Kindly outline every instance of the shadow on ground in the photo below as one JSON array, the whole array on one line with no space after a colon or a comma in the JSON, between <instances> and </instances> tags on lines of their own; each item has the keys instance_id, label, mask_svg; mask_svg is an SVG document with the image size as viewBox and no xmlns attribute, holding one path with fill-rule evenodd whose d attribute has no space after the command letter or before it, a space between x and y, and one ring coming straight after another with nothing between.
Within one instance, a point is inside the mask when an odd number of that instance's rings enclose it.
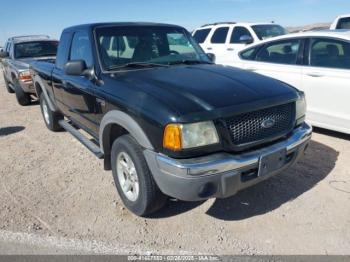
<instances>
[{"instance_id":1,"label":"shadow on ground","mask_svg":"<svg viewBox=\"0 0 350 262\"><path fill-rule=\"evenodd\" d=\"M16 133L23 131L26 128L22 126L10 126L12 127L8 127L0 128L0 136L6 136Z\"/></svg>"},{"instance_id":2,"label":"shadow on ground","mask_svg":"<svg viewBox=\"0 0 350 262\"><path fill-rule=\"evenodd\" d=\"M218 219L231 221L242 220L267 213L296 198L311 189L321 181L327 177L334 168L338 158L339 153L332 148L312 140L305 156L293 167L281 174L243 191L227 199L216 199L214 203L205 214L209 215ZM163 218L181 214L197 207L205 202L185 202L180 201L176 202L169 202L168 206L163 209L159 212L155 214L152 218Z\"/></svg>"},{"instance_id":3,"label":"shadow on ground","mask_svg":"<svg viewBox=\"0 0 350 262\"><path fill-rule=\"evenodd\" d=\"M313 127L313 129L314 133L318 133L324 135L330 136L341 139L350 141L350 134L347 134L335 131L325 129L316 127Z\"/></svg>"}]
</instances>

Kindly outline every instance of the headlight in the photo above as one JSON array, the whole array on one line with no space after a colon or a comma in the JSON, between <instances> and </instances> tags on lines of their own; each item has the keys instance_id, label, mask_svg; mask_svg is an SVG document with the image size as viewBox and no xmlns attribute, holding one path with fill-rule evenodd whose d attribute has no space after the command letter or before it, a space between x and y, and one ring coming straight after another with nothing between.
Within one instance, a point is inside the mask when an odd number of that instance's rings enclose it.
<instances>
[{"instance_id":1,"label":"headlight","mask_svg":"<svg viewBox=\"0 0 350 262\"><path fill-rule=\"evenodd\" d=\"M300 97L299 98L296 102L296 118L297 124L301 124L297 122L304 121L304 116L305 118L307 104L306 103L305 95L304 93L300 93Z\"/></svg>"},{"instance_id":2,"label":"headlight","mask_svg":"<svg viewBox=\"0 0 350 262\"><path fill-rule=\"evenodd\" d=\"M18 76L19 80L24 81L31 81L32 79L31 75L29 70L27 71L20 72Z\"/></svg>"},{"instance_id":3,"label":"headlight","mask_svg":"<svg viewBox=\"0 0 350 262\"><path fill-rule=\"evenodd\" d=\"M205 121L207 122L202 122L190 124L168 124L164 130L163 143L163 147L174 151L178 151L183 149L187 149L205 146L213 144L219 143L219 138L215 126L212 121Z\"/></svg>"}]
</instances>

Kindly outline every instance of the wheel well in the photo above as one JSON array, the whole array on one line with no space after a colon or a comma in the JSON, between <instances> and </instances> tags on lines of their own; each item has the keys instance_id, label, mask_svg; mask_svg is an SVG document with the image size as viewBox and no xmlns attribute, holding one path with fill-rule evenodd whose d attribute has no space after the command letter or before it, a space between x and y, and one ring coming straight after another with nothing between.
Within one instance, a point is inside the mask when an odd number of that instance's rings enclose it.
<instances>
[{"instance_id":1,"label":"wheel well","mask_svg":"<svg viewBox=\"0 0 350 262\"><path fill-rule=\"evenodd\" d=\"M38 98L40 98L40 96L42 92L42 88L39 83L36 82L35 85L35 90Z\"/></svg>"},{"instance_id":2,"label":"wheel well","mask_svg":"<svg viewBox=\"0 0 350 262\"><path fill-rule=\"evenodd\" d=\"M126 129L119 125L115 123L111 123L104 128L103 133L103 138L102 145L104 153L104 169L107 170L111 170L111 157L110 159L112 146L114 141L121 136L129 133Z\"/></svg>"},{"instance_id":3,"label":"wheel well","mask_svg":"<svg viewBox=\"0 0 350 262\"><path fill-rule=\"evenodd\" d=\"M11 78L12 82L16 79L16 75L13 73L11 73Z\"/></svg>"}]
</instances>

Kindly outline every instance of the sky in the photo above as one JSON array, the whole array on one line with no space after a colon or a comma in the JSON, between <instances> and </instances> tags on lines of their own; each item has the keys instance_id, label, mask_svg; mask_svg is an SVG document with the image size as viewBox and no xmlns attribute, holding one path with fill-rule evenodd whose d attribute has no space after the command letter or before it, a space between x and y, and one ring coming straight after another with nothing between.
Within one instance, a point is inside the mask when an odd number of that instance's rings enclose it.
<instances>
[{"instance_id":1,"label":"sky","mask_svg":"<svg viewBox=\"0 0 350 262\"><path fill-rule=\"evenodd\" d=\"M161 22L182 25L190 31L206 23L221 21L256 22L268 22L273 21L284 26L297 26L321 22L331 22L340 14L350 13L350 0L113 0L88 1L84 0L54 0L16 0L14 1L1 1L0 8L0 45L3 45L7 38L15 35L46 34L58 39L63 28L74 25L93 22L145 21L150 22Z\"/></svg>"}]
</instances>

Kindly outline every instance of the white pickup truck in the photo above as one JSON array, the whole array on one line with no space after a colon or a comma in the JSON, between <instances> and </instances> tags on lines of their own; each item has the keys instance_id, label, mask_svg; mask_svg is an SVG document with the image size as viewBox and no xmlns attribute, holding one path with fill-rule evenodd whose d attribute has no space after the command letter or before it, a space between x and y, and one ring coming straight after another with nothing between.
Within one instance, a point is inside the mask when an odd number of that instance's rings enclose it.
<instances>
[{"instance_id":1,"label":"white pickup truck","mask_svg":"<svg viewBox=\"0 0 350 262\"><path fill-rule=\"evenodd\" d=\"M350 29L350 14L344 14L346 15L341 15L336 18L332 24L330 28L331 30L340 29Z\"/></svg>"}]
</instances>

